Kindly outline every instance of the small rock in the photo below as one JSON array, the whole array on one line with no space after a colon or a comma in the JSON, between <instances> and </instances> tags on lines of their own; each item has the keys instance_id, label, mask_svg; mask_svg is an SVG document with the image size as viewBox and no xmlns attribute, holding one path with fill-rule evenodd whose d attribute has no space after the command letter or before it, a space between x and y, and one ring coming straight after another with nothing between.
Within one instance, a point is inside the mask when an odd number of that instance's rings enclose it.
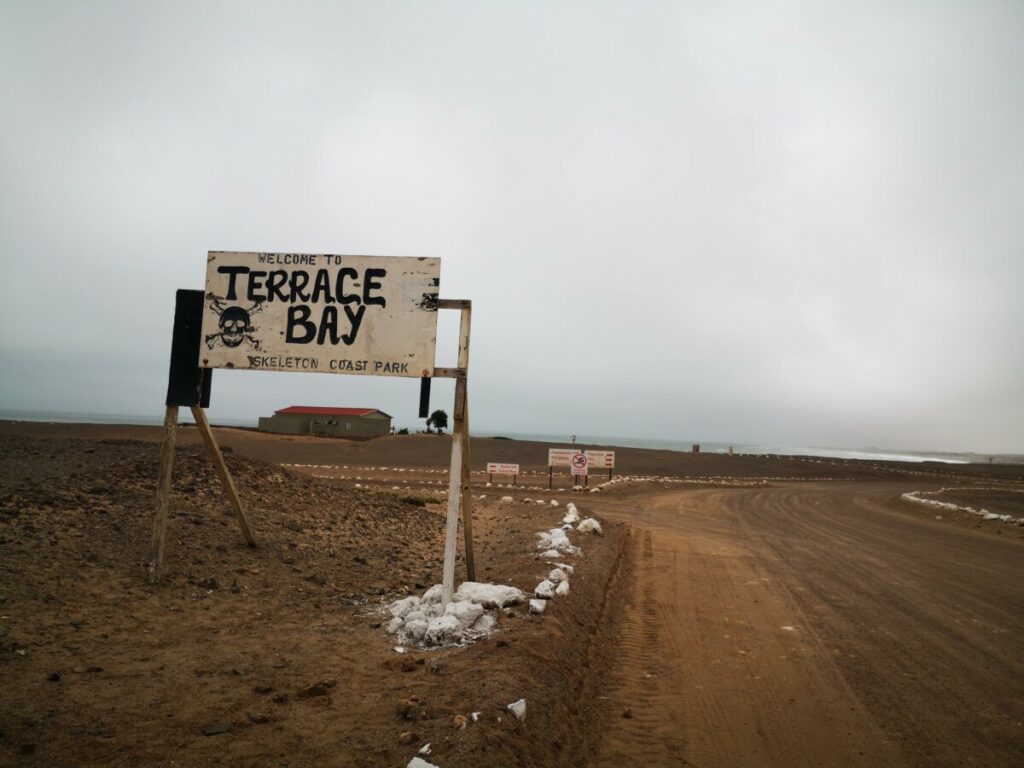
<instances>
[{"instance_id":1,"label":"small rock","mask_svg":"<svg viewBox=\"0 0 1024 768\"><path fill-rule=\"evenodd\" d=\"M197 585L201 588L211 590L215 590L219 589L219 583L216 578L211 577L198 581Z\"/></svg>"},{"instance_id":2,"label":"small rock","mask_svg":"<svg viewBox=\"0 0 1024 768\"><path fill-rule=\"evenodd\" d=\"M273 697L272 701L277 704L284 704L288 702L289 698L286 693L278 693Z\"/></svg>"},{"instance_id":3,"label":"small rock","mask_svg":"<svg viewBox=\"0 0 1024 768\"><path fill-rule=\"evenodd\" d=\"M534 592L536 597L544 599L550 599L554 597L555 589L555 585L550 581L544 578L537 586Z\"/></svg>"},{"instance_id":4,"label":"small rock","mask_svg":"<svg viewBox=\"0 0 1024 768\"><path fill-rule=\"evenodd\" d=\"M631 708L627 708L623 711L622 716L625 719L631 719L633 718L633 714Z\"/></svg>"},{"instance_id":5,"label":"small rock","mask_svg":"<svg viewBox=\"0 0 1024 768\"><path fill-rule=\"evenodd\" d=\"M526 700L524 698L507 705L507 709L520 721L525 721L526 713Z\"/></svg>"},{"instance_id":6,"label":"small rock","mask_svg":"<svg viewBox=\"0 0 1024 768\"><path fill-rule=\"evenodd\" d=\"M207 726L203 728L203 734L207 736L217 735L229 731L231 728L231 723L227 722L219 722Z\"/></svg>"},{"instance_id":7,"label":"small rock","mask_svg":"<svg viewBox=\"0 0 1024 768\"><path fill-rule=\"evenodd\" d=\"M56 682L60 681L61 677L58 672L51 672L47 677L48 682Z\"/></svg>"},{"instance_id":8,"label":"small rock","mask_svg":"<svg viewBox=\"0 0 1024 768\"><path fill-rule=\"evenodd\" d=\"M407 731L402 733L401 733L398 740L400 745L407 746L413 743L418 740L418 736L413 732Z\"/></svg>"},{"instance_id":9,"label":"small rock","mask_svg":"<svg viewBox=\"0 0 1024 768\"><path fill-rule=\"evenodd\" d=\"M404 672L410 672L415 671L416 667L420 661L411 656L407 656L402 659L400 668Z\"/></svg>"},{"instance_id":10,"label":"small rock","mask_svg":"<svg viewBox=\"0 0 1024 768\"><path fill-rule=\"evenodd\" d=\"M454 716L453 721L453 727L457 729L465 729L468 724L468 719L463 715L459 714Z\"/></svg>"},{"instance_id":11,"label":"small rock","mask_svg":"<svg viewBox=\"0 0 1024 768\"><path fill-rule=\"evenodd\" d=\"M417 697L412 697L398 701L397 708L398 714L403 720L414 721L420 718L423 713L424 703L420 701Z\"/></svg>"},{"instance_id":12,"label":"small rock","mask_svg":"<svg viewBox=\"0 0 1024 768\"><path fill-rule=\"evenodd\" d=\"M253 712L248 714L247 716L250 721L255 724L263 724L267 723L271 721L271 715L264 713Z\"/></svg>"},{"instance_id":13,"label":"small rock","mask_svg":"<svg viewBox=\"0 0 1024 768\"><path fill-rule=\"evenodd\" d=\"M263 695L273 692L273 686L255 686L253 690L257 694Z\"/></svg>"},{"instance_id":14,"label":"small rock","mask_svg":"<svg viewBox=\"0 0 1024 768\"><path fill-rule=\"evenodd\" d=\"M95 665L90 665L85 668L85 673L98 673L103 672L103 668L99 666Z\"/></svg>"},{"instance_id":15,"label":"small rock","mask_svg":"<svg viewBox=\"0 0 1024 768\"><path fill-rule=\"evenodd\" d=\"M297 699L306 699L314 697L326 695L330 690L336 686L337 681L332 679L317 682L299 691L295 694Z\"/></svg>"}]
</instances>

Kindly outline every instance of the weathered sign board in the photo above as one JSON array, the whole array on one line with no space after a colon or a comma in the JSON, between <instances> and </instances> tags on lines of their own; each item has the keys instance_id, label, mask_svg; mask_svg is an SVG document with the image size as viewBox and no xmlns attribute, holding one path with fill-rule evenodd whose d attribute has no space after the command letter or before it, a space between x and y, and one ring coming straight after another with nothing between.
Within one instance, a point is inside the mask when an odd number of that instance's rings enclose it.
<instances>
[{"instance_id":1,"label":"weathered sign board","mask_svg":"<svg viewBox=\"0 0 1024 768\"><path fill-rule=\"evenodd\" d=\"M315 372L380 376L429 377L434 371L440 268L440 258L348 256L341 255L210 251L208 255L199 363L201 367Z\"/></svg>"},{"instance_id":2,"label":"weathered sign board","mask_svg":"<svg viewBox=\"0 0 1024 768\"><path fill-rule=\"evenodd\" d=\"M178 295L160 462L150 578L159 581L165 545L178 411L180 405L189 405L235 511L246 542L255 547L256 540L203 409L209 405L211 368L315 372L357 375L413 377L421 379L420 410L425 413L429 404L429 383L433 377L455 378L455 405L441 599L447 604L453 597L457 534L460 509L465 537L465 562L468 581L476 581L472 541L467 385L472 302L468 300L440 300L440 258L350 256L322 254L209 251L207 259L205 291L182 291ZM434 368L438 309L458 309L461 314L457 368Z\"/></svg>"},{"instance_id":3,"label":"weathered sign board","mask_svg":"<svg viewBox=\"0 0 1024 768\"><path fill-rule=\"evenodd\" d=\"M572 475L584 476L588 474L588 459L585 453L574 453L571 460L571 471Z\"/></svg>"},{"instance_id":4,"label":"weathered sign board","mask_svg":"<svg viewBox=\"0 0 1024 768\"><path fill-rule=\"evenodd\" d=\"M503 463L497 463L489 462L487 465L487 471L488 475L499 474L518 476L519 472L519 464Z\"/></svg>"},{"instance_id":5,"label":"weathered sign board","mask_svg":"<svg viewBox=\"0 0 1024 768\"><path fill-rule=\"evenodd\" d=\"M567 467L571 465L572 457L578 452L573 449L549 449L548 454L548 467L559 467L563 466Z\"/></svg>"},{"instance_id":6,"label":"weathered sign board","mask_svg":"<svg viewBox=\"0 0 1024 768\"><path fill-rule=\"evenodd\" d=\"M615 466L615 451L596 451L588 450L583 452L587 458L589 469L613 469Z\"/></svg>"}]
</instances>

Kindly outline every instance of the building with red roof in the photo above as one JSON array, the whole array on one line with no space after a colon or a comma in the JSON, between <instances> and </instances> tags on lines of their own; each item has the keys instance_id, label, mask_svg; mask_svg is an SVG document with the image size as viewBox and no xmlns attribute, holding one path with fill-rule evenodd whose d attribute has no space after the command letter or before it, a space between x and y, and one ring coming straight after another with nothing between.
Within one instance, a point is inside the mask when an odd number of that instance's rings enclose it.
<instances>
[{"instance_id":1,"label":"building with red roof","mask_svg":"<svg viewBox=\"0 0 1024 768\"><path fill-rule=\"evenodd\" d=\"M392 416L378 409L368 408L306 406L294 405L276 411L272 417L260 417L258 429L279 434L301 435L306 434L324 436L359 438L367 438L390 434Z\"/></svg>"}]
</instances>

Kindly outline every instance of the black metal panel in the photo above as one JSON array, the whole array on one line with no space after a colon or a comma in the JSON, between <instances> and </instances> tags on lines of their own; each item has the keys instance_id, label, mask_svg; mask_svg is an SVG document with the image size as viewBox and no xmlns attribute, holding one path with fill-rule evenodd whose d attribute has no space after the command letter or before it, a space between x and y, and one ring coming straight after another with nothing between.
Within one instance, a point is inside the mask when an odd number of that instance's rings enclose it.
<instances>
[{"instance_id":1,"label":"black metal panel","mask_svg":"<svg viewBox=\"0 0 1024 768\"><path fill-rule=\"evenodd\" d=\"M209 407L211 391L212 369L199 368L199 362L204 291L179 289L176 293L176 301L166 405Z\"/></svg>"},{"instance_id":2,"label":"black metal panel","mask_svg":"<svg viewBox=\"0 0 1024 768\"><path fill-rule=\"evenodd\" d=\"M429 415L429 406L431 382L433 380L429 377L421 377L419 413L419 418L426 419Z\"/></svg>"}]
</instances>

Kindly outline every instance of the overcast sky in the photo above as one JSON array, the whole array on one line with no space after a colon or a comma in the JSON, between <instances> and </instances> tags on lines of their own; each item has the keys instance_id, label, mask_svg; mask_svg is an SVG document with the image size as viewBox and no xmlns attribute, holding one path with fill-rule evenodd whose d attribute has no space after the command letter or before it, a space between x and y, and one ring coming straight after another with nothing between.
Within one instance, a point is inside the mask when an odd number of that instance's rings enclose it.
<instances>
[{"instance_id":1,"label":"overcast sky","mask_svg":"<svg viewBox=\"0 0 1024 768\"><path fill-rule=\"evenodd\" d=\"M607 435L740 443L1024 452L1024 3L1020 2L494 2L10 2L0 1L0 408L162 415L175 288L202 288L208 249L441 257L443 297L474 301L470 394L473 431ZM419 385L409 379L216 371L211 418L252 418L290 404L377 406L415 428ZM438 364L453 364L458 315L443 312ZM435 385L433 406L451 410L451 382Z\"/></svg>"}]
</instances>

